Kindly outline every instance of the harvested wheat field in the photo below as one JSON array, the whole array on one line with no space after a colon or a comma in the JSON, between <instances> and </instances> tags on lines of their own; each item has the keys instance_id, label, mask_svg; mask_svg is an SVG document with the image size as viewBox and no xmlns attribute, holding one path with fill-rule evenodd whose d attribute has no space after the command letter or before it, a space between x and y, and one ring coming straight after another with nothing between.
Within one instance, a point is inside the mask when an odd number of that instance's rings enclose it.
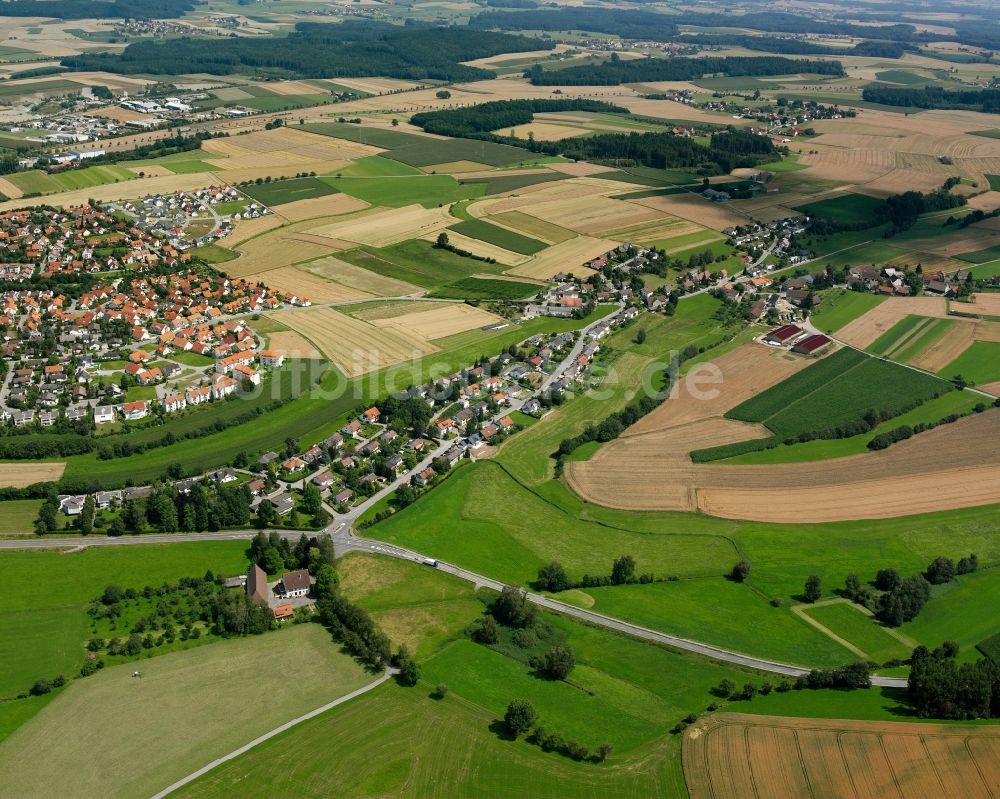
<instances>
[{"instance_id":1,"label":"harvested wheat field","mask_svg":"<svg viewBox=\"0 0 1000 799\"><path fill-rule=\"evenodd\" d=\"M359 91L377 95L383 92L405 91L419 88L421 84L411 81L388 78L345 78L337 77L336 83Z\"/></svg>"},{"instance_id":2,"label":"harvested wheat field","mask_svg":"<svg viewBox=\"0 0 1000 799\"><path fill-rule=\"evenodd\" d=\"M547 280L557 274L573 274L578 277L589 276L595 271L583 265L618 246L618 242L609 239L581 236L545 249L529 260L507 271L511 275Z\"/></svg>"},{"instance_id":3,"label":"harvested wheat field","mask_svg":"<svg viewBox=\"0 0 1000 799\"><path fill-rule=\"evenodd\" d=\"M294 266L286 266L253 274L253 279L262 281L271 288L308 298L311 302L324 304L371 298L373 294L321 278Z\"/></svg>"},{"instance_id":4,"label":"harvested wheat field","mask_svg":"<svg viewBox=\"0 0 1000 799\"><path fill-rule=\"evenodd\" d=\"M159 165L151 164L138 167L125 167L130 171L137 176L148 177L160 177L174 174L167 168Z\"/></svg>"},{"instance_id":5,"label":"harvested wheat field","mask_svg":"<svg viewBox=\"0 0 1000 799\"><path fill-rule=\"evenodd\" d=\"M429 165L420 167L421 171L431 174L433 173L442 174L458 174L462 175L463 179L473 174L481 173L489 169L488 165L467 160L459 160L457 161L447 162Z\"/></svg>"},{"instance_id":6,"label":"harvested wheat field","mask_svg":"<svg viewBox=\"0 0 1000 799\"><path fill-rule=\"evenodd\" d=\"M555 208L566 203L582 203L584 198L621 193L636 189L634 184L594 177L579 177L537 184L518 189L517 193L498 199L489 198L470 205L468 209L470 215L481 217L488 214L497 214L505 211L518 210L534 215L533 207L549 203Z\"/></svg>"},{"instance_id":7,"label":"harvested wheat field","mask_svg":"<svg viewBox=\"0 0 1000 799\"><path fill-rule=\"evenodd\" d=\"M206 153L220 158L221 168L236 168L245 165L249 167L283 163L345 161L379 153L379 149L362 144L316 134L287 127L282 127L269 131L258 131L244 135L207 140L201 147Z\"/></svg>"},{"instance_id":8,"label":"harvested wheat field","mask_svg":"<svg viewBox=\"0 0 1000 799\"><path fill-rule=\"evenodd\" d=\"M604 232L607 237L623 241L640 242L651 242L683 236L703 230L709 236L709 240L721 238L708 230L692 222L674 217L660 217L653 221L617 230Z\"/></svg>"},{"instance_id":9,"label":"harvested wheat field","mask_svg":"<svg viewBox=\"0 0 1000 799\"><path fill-rule=\"evenodd\" d=\"M437 232L455 223L455 218L451 217L447 208L435 208L427 209L417 204L399 208L375 210L362 216L315 228L312 233L326 238L343 240L375 247L384 247Z\"/></svg>"},{"instance_id":10,"label":"harvested wheat field","mask_svg":"<svg viewBox=\"0 0 1000 799\"><path fill-rule=\"evenodd\" d=\"M722 713L709 716L688 728L683 739L682 761L690 799L799 799L806 797L829 799L902 799L910 797L952 797L964 799L991 799L1000 780L1000 727L791 718Z\"/></svg>"},{"instance_id":11,"label":"harvested wheat field","mask_svg":"<svg viewBox=\"0 0 1000 799\"><path fill-rule=\"evenodd\" d=\"M425 339L398 328L381 328L328 308L310 308L276 312L267 316L290 328L312 342L319 351L330 360L348 377L354 377L392 365L405 362L436 352L437 348Z\"/></svg>"},{"instance_id":12,"label":"harvested wheat field","mask_svg":"<svg viewBox=\"0 0 1000 799\"><path fill-rule=\"evenodd\" d=\"M23 462L21 463L0 463L0 487L13 487L17 488L24 487L40 482L49 482L59 480L62 476L66 463L36 463Z\"/></svg>"},{"instance_id":13,"label":"harvested wheat field","mask_svg":"<svg viewBox=\"0 0 1000 799\"><path fill-rule=\"evenodd\" d=\"M322 359L322 353L300 334L293 331L281 331L268 334L268 348L281 353L289 358L310 359Z\"/></svg>"},{"instance_id":14,"label":"harvested wheat field","mask_svg":"<svg viewBox=\"0 0 1000 799\"><path fill-rule=\"evenodd\" d=\"M936 341L910 363L931 372L939 372L953 362L975 341L1000 343L1000 322L963 319L959 317L951 317L956 321L941 338Z\"/></svg>"},{"instance_id":15,"label":"harvested wheat field","mask_svg":"<svg viewBox=\"0 0 1000 799\"><path fill-rule=\"evenodd\" d=\"M10 198L16 199L22 197L24 193L22 189L7 179L0 177L0 193Z\"/></svg>"},{"instance_id":16,"label":"harvested wheat field","mask_svg":"<svg viewBox=\"0 0 1000 799\"><path fill-rule=\"evenodd\" d=\"M548 244L557 244L577 237L575 232L544 221L519 211L510 211L487 217L489 222L542 241Z\"/></svg>"},{"instance_id":17,"label":"harvested wheat field","mask_svg":"<svg viewBox=\"0 0 1000 799\"><path fill-rule=\"evenodd\" d=\"M701 512L721 517L780 523L833 521L892 517L985 504L1000 496L1000 446L982 442L995 442L1000 434L1000 411L989 411L925 433L878 452L816 462L769 465L692 464L688 453L697 449L766 436L765 428L723 419L722 413L807 365L810 361L748 343L689 373L679 383L674 396L601 449L588 461L567 463L564 474L570 487L585 500L616 509Z\"/></svg>"},{"instance_id":18,"label":"harvested wheat field","mask_svg":"<svg viewBox=\"0 0 1000 799\"><path fill-rule=\"evenodd\" d=\"M254 219L238 220L234 225L232 232L218 241L220 245L230 247L269 231L282 226L285 221L280 217L272 214L258 217Z\"/></svg>"},{"instance_id":19,"label":"harvested wheat field","mask_svg":"<svg viewBox=\"0 0 1000 799\"><path fill-rule=\"evenodd\" d=\"M372 320L372 324L381 329L396 329L402 334L411 333L428 340L443 338L454 334L495 324L503 321L500 317L483 310L458 302L453 303L436 303L434 308L401 314L397 316Z\"/></svg>"},{"instance_id":20,"label":"harvested wheat field","mask_svg":"<svg viewBox=\"0 0 1000 799\"><path fill-rule=\"evenodd\" d=\"M403 296L424 294L426 290L418 286L365 269L330 256L295 267L320 278L338 283L376 296Z\"/></svg>"},{"instance_id":21,"label":"harvested wheat field","mask_svg":"<svg viewBox=\"0 0 1000 799\"><path fill-rule=\"evenodd\" d=\"M809 149L821 149L818 153L803 153L799 159L799 163L809 166L808 175L814 177L853 183L865 183L876 179L897 168L895 153L885 150L817 148L814 140L809 142Z\"/></svg>"},{"instance_id":22,"label":"harvested wheat field","mask_svg":"<svg viewBox=\"0 0 1000 799\"><path fill-rule=\"evenodd\" d=\"M378 320L392 319L400 315L433 310L439 308L440 302L428 300L400 300L384 302L361 303L340 309L356 318L371 322Z\"/></svg>"},{"instance_id":23,"label":"harvested wheat field","mask_svg":"<svg viewBox=\"0 0 1000 799\"><path fill-rule=\"evenodd\" d=\"M629 202L693 222L702 226L721 231L731 227L747 223L749 217L739 212L729 203L712 202L697 195L683 194L648 197L628 201Z\"/></svg>"},{"instance_id":24,"label":"harvested wheat field","mask_svg":"<svg viewBox=\"0 0 1000 799\"><path fill-rule=\"evenodd\" d=\"M979 314L985 316L996 316L1000 317L1000 294L984 294L980 293L971 295L974 311ZM966 306L961 305L957 305L956 309L965 310Z\"/></svg>"},{"instance_id":25,"label":"harvested wheat field","mask_svg":"<svg viewBox=\"0 0 1000 799\"><path fill-rule=\"evenodd\" d=\"M590 176L605 173L611 171L607 166L594 164L587 162L565 162L561 163L551 163L546 165L548 169L565 174L573 176Z\"/></svg>"},{"instance_id":26,"label":"harvested wheat field","mask_svg":"<svg viewBox=\"0 0 1000 799\"><path fill-rule=\"evenodd\" d=\"M871 310L848 324L837 333L837 338L855 347L863 349L869 346L881 335L907 316L914 315L937 318L946 318L948 314L947 300L941 297L922 296L913 298L892 297L887 299Z\"/></svg>"},{"instance_id":27,"label":"harvested wheat field","mask_svg":"<svg viewBox=\"0 0 1000 799\"><path fill-rule=\"evenodd\" d=\"M269 156L259 156L249 155L243 158L230 160L211 159L210 163L217 166L216 174L220 181L232 184L269 178L277 180L293 177L297 173L315 172L320 175L335 173L336 171L345 167L351 162L345 159L330 161L310 161L273 159ZM267 163L272 160L278 163Z\"/></svg>"},{"instance_id":28,"label":"harvested wheat field","mask_svg":"<svg viewBox=\"0 0 1000 799\"><path fill-rule=\"evenodd\" d=\"M511 136L527 140L530 136L539 141L559 141L563 139L586 134L589 130L579 127L548 122L532 122L496 131L497 135Z\"/></svg>"},{"instance_id":29,"label":"harvested wheat field","mask_svg":"<svg viewBox=\"0 0 1000 799\"><path fill-rule=\"evenodd\" d=\"M239 258L226 264L226 272L235 277L245 277L301 262L313 260L329 254L334 249L333 242L323 239L323 244L307 239L307 234L299 234L288 228L279 228L239 244L236 248L240 254Z\"/></svg>"},{"instance_id":30,"label":"harvested wheat field","mask_svg":"<svg viewBox=\"0 0 1000 799\"><path fill-rule=\"evenodd\" d=\"M280 96L293 95L305 95L318 93L316 88L302 82L289 80L289 81L268 82L260 85L261 88Z\"/></svg>"},{"instance_id":31,"label":"harvested wheat field","mask_svg":"<svg viewBox=\"0 0 1000 799\"><path fill-rule=\"evenodd\" d=\"M662 215L657 211L627 202L598 196L592 196L536 204L524 207L522 211L558 226L586 234L631 227L657 219Z\"/></svg>"},{"instance_id":32,"label":"harvested wheat field","mask_svg":"<svg viewBox=\"0 0 1000 799\"><path fill-rule=\"evenodd\" d=\"M338 193L316 198L300 200L271 207L275 214L289 221L294 222L354 212L369 207L368 203L346 194Z\"/></svg>"}]
</instances>

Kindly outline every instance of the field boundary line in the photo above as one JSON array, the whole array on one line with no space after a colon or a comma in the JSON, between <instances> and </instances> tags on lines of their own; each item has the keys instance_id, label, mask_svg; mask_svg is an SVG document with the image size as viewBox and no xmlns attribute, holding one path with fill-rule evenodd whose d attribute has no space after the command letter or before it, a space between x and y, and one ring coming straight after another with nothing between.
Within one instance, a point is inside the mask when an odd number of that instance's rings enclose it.
<instances>
[{"instance_id":1,"label":"field boundary line","mask_svg":"<svg viewBox=\"0 0 1000 799\"><path fill-rule=\"evenodd\" d=\"M865 652L845 639L839 636L827 627L809 615L804 605L795 605L791 607L792 612L801 618L807 623L814 627L837 643L863 659L870 659L870 656ZM826 604L839 604L835 602L827 602Z\"/></svg>"},{"instance_id":2,"label":"field boundary line","mask_svg":"<svg viewBox=\"0 0 1000 799\"><path fill-rule=\"evenodd\" d=\"M205 766L175 782L152 797L152 799L161 799L202 776L222 764L239 756L283 732L369 691L377 687L392 677L397 671L387 666L382 675L374 681L334 700L301 716L297 717L258 737L241 747L211 762Z\"/></svg>"}]
</instances>

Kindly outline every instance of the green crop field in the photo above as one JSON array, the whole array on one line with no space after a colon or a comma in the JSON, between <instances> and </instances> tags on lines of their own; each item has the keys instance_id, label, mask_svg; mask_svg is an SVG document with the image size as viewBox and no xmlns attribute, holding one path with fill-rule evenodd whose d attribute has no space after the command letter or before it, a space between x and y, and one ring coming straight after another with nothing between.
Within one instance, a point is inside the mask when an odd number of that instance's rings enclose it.
<instances>
[{"instance_id":1,"label":"green crop field","mask_svg":"<svg viewBox=\"0 0 1000 799\"><path fill-rule=\"evenodd\" d=\"M483 605L471 584L459 578L416 564L379 555L352 553L339 560L337 565L341 588L345 595L369 612L383 630L395 644L405 643L420 660L432 656L483 613Z\"/></svg>"},{"instance_id":2,"label":"green crop field","mask_svg":"<svg viewBox=\"0 0 1000 799\"><path fill-rule=\"evenodd\" d=\"M987 178L991 190L1000 190L1000 175L986 174L985 177ZM985 135L985 133L980 133L979 135Z\"/></svg>"},{"instance_id":3,"label":"green crop field","mask_svg":"<svg viewBox=\"0 0 1000 799\"><path fill-rule=\"evenodd\" d=\"M995 613L981 612L984 608L997 607L1000 597L1000 569L991 568L972 574L964 575L951 582L933 588L932 597L916 619L903 625L900 629L903 633L932 648L947 640L956 640L965 652L960 656L962 660L976 659L974 648L980 641L1000 633L1000 620ZM950 545L943 544L940 553L957 558L966 553Z\"/></svg>"},{"instance_id":4,"label":"green crop field","mask_svg":"<svg viewBox=\"0 0 1000 799\"><path fill-rule=\"evenodd\" d=\"M870 220L873 216L876 210L882 206L883 201L864 195L856 194L845 195L800 206L794 209L813 216L836 222L849 224L851 223Z\"/></svg>"},{"instance_id":5,"label":"green crop field","mask_svg":"<svg viewBox=\"0 0 1000 799\"><path fill-rule=\"evenodd\" d=\"M474 259L466 258L433 246L429 241L413 240L383 248L362 247L337 254L340 259L381 274L427 288L435 288L478 273L497 271L504 265L491 265Z\"/></svg>"},{"instance_id":6,"label":"green crop field","mask_svg":"<svg viewBox=\"0 0 1000 799\"><path fill-rule=\"evenodd\" d=\"M192 255L202 259L211 264L222 263L235 259L239 255L234 251L216 244L206 244L192 250Z\"/></svg>"},{"instance_id":7,"label":"green crop field","mask_svg":"<svg viewBox=\"0 0 1000 799\"><path fill-rule=\"evenodd\" d=\"M859 418L868 410L892 411L912 403L921 403L952 389L947 382L891 363L867 357L857 351L842 349L725 413L727 418L763 423L781 438L797 436L802 433L826 431Z\"/></svg>"},{"instance_id":8,"label":"green crop field","mask_svg":"<svg viewBox=\"0 0 1000 799\"><path fill-rule=\"evenodd\" d=\"M339 175L354 177L395 177L411 175L419 176L425 174L419 170L391 159L376 155L358 159L346 167L338 170Z\"/></svg>"},{"instance_id":9,"label":"green crop field","mask_svg":"<svg viewBox=\"0 0 1000 799\"><path fill-rule=\"evenodd\" d=\"M22 83L8 84L0 87L0 97L13 97L30 94L45 93L79 94L83 87L80 83L65 79L55 79L28 83Z\"/></svg>"},{"instance_id":10,"label":"green crop field","mask_svg":"<svg viewBox=\"0 0 1000 799\"><path fill-rule=\"evenodd\" d=\"M914 361L927 351L931 346L945 336L956 324L961 324L955 320L947 319L936 319L922 328L919 334L903 344L893 352L889 354L892 359L904 363L910 363Z\"/></svg>"},{"instance_id":11,"label":"green crop field","mask_svg":"<svg viewBox=\"0 0 1000 799\"><path fill-rule=\"evenodd\" d=\"M218 573L235 574L246 568L243 542L203 542L187 544L134 547L99 547L68 555L53 551L37 552L12 551L0 554L0 577L10 592L0 611L0 651L5 667L0 676L0 697L6 698L27 689L36 679L75 674L82 664L89 626L86 607L111 581L138 588L189 575L201 576L209 568Z\"/></svg>"},{"instance_id":12,"label":"green crop field","mask_svg":"<svg viewBox=\"0 0 1000 799\"><path fill-rule=\"evenodd\" d=\"M139 664L141 680L132 677L136 664L113 666L89 678L74 682L38 714L0 744L0 794L23 797L80 796L130 797L148 796L263 733L375 679L336 647L322 627L307 624L293 626L251 638L237 639L152 658ZM94 747L89 732L100 728L102 744ZM293 679L276 663L295 663ZM59 764L58 768L38 769L39 760ZM24 758L24 751L33 751L34 757Z\"/></svg>"},{"instance_id":13,"label":"green crop field","mask_svg":"<svg viewBox=\"0 0 1000 799\"><path fill-rule=\"evenodd\" d=\"M432 140L424 136L401 132L385 128L379 128L347 123L329 123L307 123L302 129L315 133L362 143L390 150L411 145L420 145Z\"/></svg>"},{"instance_id":14,"label":"green crop field","mask_svg":"<svg viewBox=\"0 0 1000 799\"><path fill-rule=\"evenodd\" d=\"M536 294L539 289L539 285L510 280L494 280L470 277L458 280L440 287L431 292L428 296L438 298L481 300L505 300L522 299Z\"/></svg>"},{"instance_id":15,"label":"green crop field","mask_svg":"<svg viewBox=\"0 0 1000 799\"><path fill-rule=\"evenodd\" d=\"M533 255L545 249L548 245L542 242L479 219L467 219L449 227L457 233L489 243L520 254Z\"/></svg>"},{"instance_id":16,"label":"green crop field","mask_svg":"<svg viewBox=\"0 0 1000 799\"><path fill-rule=\"evenodd\" d=\"M913 650L894 637L876 621L851 604L843 602L804 609L808 615L829 629L835 634L862 650L868 658L879 664L894 659L906 659Z\"/></svg>"},{"instance_id":17,"label":"green crop field","mask_svg":"<svg viewBox=\"0 0 1000 799\"><path fill-rule=\"evenodd\" d=\"M996 261L1000 258L1000 247L996 246L990 248L958 254L955 257L960 260L975 264L984 264ZM977 274L977 277L982 275Z\"/></svg>"},{"instance_id":18,"label":"green crop field","mask_svg":"<svg viewBox=\"0 0 1000 799\"><path fill-rule=\"evenodd\" d=\"M462 180L463 183L485 183L485 194L499 194L527 187L532 185L566 179L571 176L547 170L545 173L505 175L500 171L494 176L469 180Z\"/></svg>"},{"instance_id":19,"label":"green crop field","mask_svg":"<svg viewBox=\"0 0 1000 799\"><path fill-rule=\"evenodd\" d=\"M813 311L810 319L818 328L828 333L833 333L841 329L847 324L880 304L886 298L873 294L839 289L824 294L822 301Z\"/></svg>"},{"instance_id":20,"label":"green crop field","mask_svg":"<svg viewBox=\"0 0 1000 799\"><path fill-rule=\"evenodd\" d=\"M852 349L844 348L820 360L771 388L740 404L727 413L726 417L746 421L761 422L780 412L789 405L834 381L837 377L862 363L865 359L864 355Z\"/></svg>"},{"instance_id":21,"label":"green crop field","mask_svg":"<svg viewBox=\"0 0 1000 799\"><path fill-rule=\"evenodd\" d=\"M784 607L773 608L766 598L753 593L744 585L718 578L627 586L619 586L585 590L596 600L593 609L606 615L627 619L641 625L712 643L730 649L790 663L824 667L840 665L856 658L852 653Z\"/></svg>"},{"instance_id":22,"label":"green crop field","mask_svg":"<svg viewBox=\"0 0 1000 799\"><path fill-rule=\"evenodd\" d=\"M43 500L13 500L0 502L0 536L18 536L31 534L33 530L33 525Z\"/></svg>"},{"instance_id":23,"label":"green crop field","mask_svg":"<svg viewBox=\"0 0 1000 799\"><path fill-rule=\"evenodd\" d=\"M482 196L485 187L479 183L461 184L449 175L413 175L409 176L372 178L368 177L324 177L319 179L337 190L377 206L398 207L419 203L427 207L435 207L474 197Z\"/></svg>"},{"instance_id":24,"label":"green crop field","mask_svg":"<svg viewBox=\"0 0 1000 799\"><path fill-rule=\"evenodd\" d=\"M907 85L914 85L932 83L933 79L929 78L910 72L902 70L887 70L876 73L876 78L881 81L898 84Z\"/></svg>"},{"instance_id":25,"label":"green crop field","mask_svg":"<svg viewBox=\"0 0 1000 799\"><path fill-rule=\"evenodd\" d=\"M336 193L337 189L320 179L312 177L305 177L251 185L240 188L246 195L268 206L277 205L305 199L312 199Z\"/></svg>"},{"instance_id":26,"label":"green crop field","mask_svg":"<svg viewBox=\"0 0 1000 799\"><path fill-rule=\"evenodd\" d=\"M901 426L935 422L953 414L967 414L985 398L970 392L953 391L929 400L910 411L883 422L865 434L837 439L820 439L749 452L724 459L727 464L766 464L808 462L868 453L867 444L875 435L889 432Z\"/></svg>"},{"instance_id":27,"label":"green crop field","mask_svg":"<svg viewBox=\"0 0 1000 799\"><path fill-rule=\"evenodd\" d=\"M949 379L959 374L968 381L978 385L1000 381L1000 343L993 342L975 341L956 359L938 373L942 376Z\"/></svg>"},{"instance_id":28,"label":"green crop field","mask_svg":"<svg viewBox=\"0 0 1000 799\"><path fill-rule=\"evenodd\" d=\"M329 95L319 94L287 95L276 95L270 93L240 101L240 105L263 112L268 112L298 109L328 103L330 99Z\"/></svg>"},{"instance_id":29,"label":"green crop field","mask_svg":"<svg viewBox=\"0 0 1000 799\"><path fill-rule=\"evenodd\" d=\"M895 324L878 337L867 349L870 352L882 355L895 348L904 337L916 330L918 326L929 322L931 318L914 315L908 315Z\"/></svg>"},{"instance_id":30,"label":"green crop field","mask_svg":"<svg viewBox=\"0 0 1000 799\"><path fill-rule=\"evenodd\" d=\"M458 161L469 161L490 166L504 166L528 160L533 156L529 151L518 147L468 139L431 139L427 137L420 137L420 141L393 148L387 157L412 166L425 167Z\"/></svg>"}]
</instances>

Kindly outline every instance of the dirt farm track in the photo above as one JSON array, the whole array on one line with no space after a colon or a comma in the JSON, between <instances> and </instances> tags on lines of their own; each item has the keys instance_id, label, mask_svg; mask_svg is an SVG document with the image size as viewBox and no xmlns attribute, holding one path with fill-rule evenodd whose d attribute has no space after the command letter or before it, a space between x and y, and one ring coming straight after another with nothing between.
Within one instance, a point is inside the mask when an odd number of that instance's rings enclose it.
<instances>
[{"instance_id":1,"label":"dirt farm track","mask_svg":"<svg viewBox=\"0 0 1000 799\"><path fill-rule=\"evenodd\" d=\"M788 718L725 713L711 716L689 728L685 734L682 753L684 772L691 799L907 799L918 797L930 799L992 799L1000 795L1000 726L965 726Z\"/></svg>"},{"instance_id":2,"label":"dirt farm track","mask_svg":"<svg viewBox=\"0 0 1000 799\"><path fill-rule=\"evenodd\" d=\"M566 463L564 475L569 485L581 498L607 507L631 510L701 512L720 517L780 523L803 523L896 517L993 503L1000 494L1000 410L993 409L926 432L881 451L822 461L766 465L692 464L689 454L692 450L766 436L764 427L723 419L723 412L788 376L805 362L751 343L731 351L712 362L720 369L722 390L713 398L695 399L683 378L676 398L668 400L586 461Z\"/></svg>"}]
</instances>

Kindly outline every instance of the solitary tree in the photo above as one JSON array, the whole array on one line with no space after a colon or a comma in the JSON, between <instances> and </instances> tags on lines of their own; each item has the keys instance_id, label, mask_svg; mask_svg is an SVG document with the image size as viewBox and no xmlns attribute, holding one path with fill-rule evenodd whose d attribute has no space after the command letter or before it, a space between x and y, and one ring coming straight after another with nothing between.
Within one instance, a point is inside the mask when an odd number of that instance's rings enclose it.
<instances>
[{"instance_id":1,"label":"solitary tree","mask_svg":"<svg viewBox=\"0 0 1000 799\"><path fill-rule=\"evenodd\" d=\"M575 665L575 656L571 647L558 645L548 650L539 660L538 664L539 670L552 679L563 680L569 676Z\"/></svg>"},{"instance_id":2,"label":"solitary tree","mask_svg":"<svg viewBox=\"0 0 1000 799\"><path fill-rule=\"evenodd\" d=\"M635 559L628 555L623 555L614 561L611 576L611 580L613 584L618 585L633 581L636 567Z\"/></svg>"},{"instance_id":3,"label":"solitary tree","mask_svg":"<svg viewBox=\"0 0 1000 799\"><path fill-rule=\"evenodd\" d=\"M746 560L742 560L736 564L735 564L731 572L731 577L734 582L742 582L749 576L751 565L749 561Z\"/></svg>"},{"instance_id":4,"label":"solitary tree","mask_svg":"<svg viewBox=\"0 0 1000 799\"><path fill-rule=\"evenodd\" d=\"M564 569L560 563L553 561L539 568L538 573L537 585L539 589L554 592L566 590L570 585L569 580Z\"/></svg>"},{"instance_id":5,"label":"solitary tree","mask_svg":"<svg viewBox=\"0 0 1000 799\"><path fill-rule=\"evenodd\" d=\"M439 248L447 248L449 245L449 238L446 232L443 231L438 234L436 241L436 246Z\"/></svg>"},{"instance_id":6,"label":"solitary tree","mask_svg":"<svg viewBox=\"0 0 1000 799\"><path fill-rule=\"evenodd\" d=\"M515 699L510 702L504 716L505 723L511 733L516 737L528 731L532 726L537 718L537 714L534 708L527 700L521 699Z\"/></svg>"},{"instance_id":7,"label":"solitary tree","mask_svg":"<svg viewBox=\"0 0 1000 799\"><path fill-rule=\"evenodd\" d=\"M804 595L806 601L812 603L817 601L822 595L821 578L817 575L810 575L805 582Z\"/></svg>"}]
</instances>

